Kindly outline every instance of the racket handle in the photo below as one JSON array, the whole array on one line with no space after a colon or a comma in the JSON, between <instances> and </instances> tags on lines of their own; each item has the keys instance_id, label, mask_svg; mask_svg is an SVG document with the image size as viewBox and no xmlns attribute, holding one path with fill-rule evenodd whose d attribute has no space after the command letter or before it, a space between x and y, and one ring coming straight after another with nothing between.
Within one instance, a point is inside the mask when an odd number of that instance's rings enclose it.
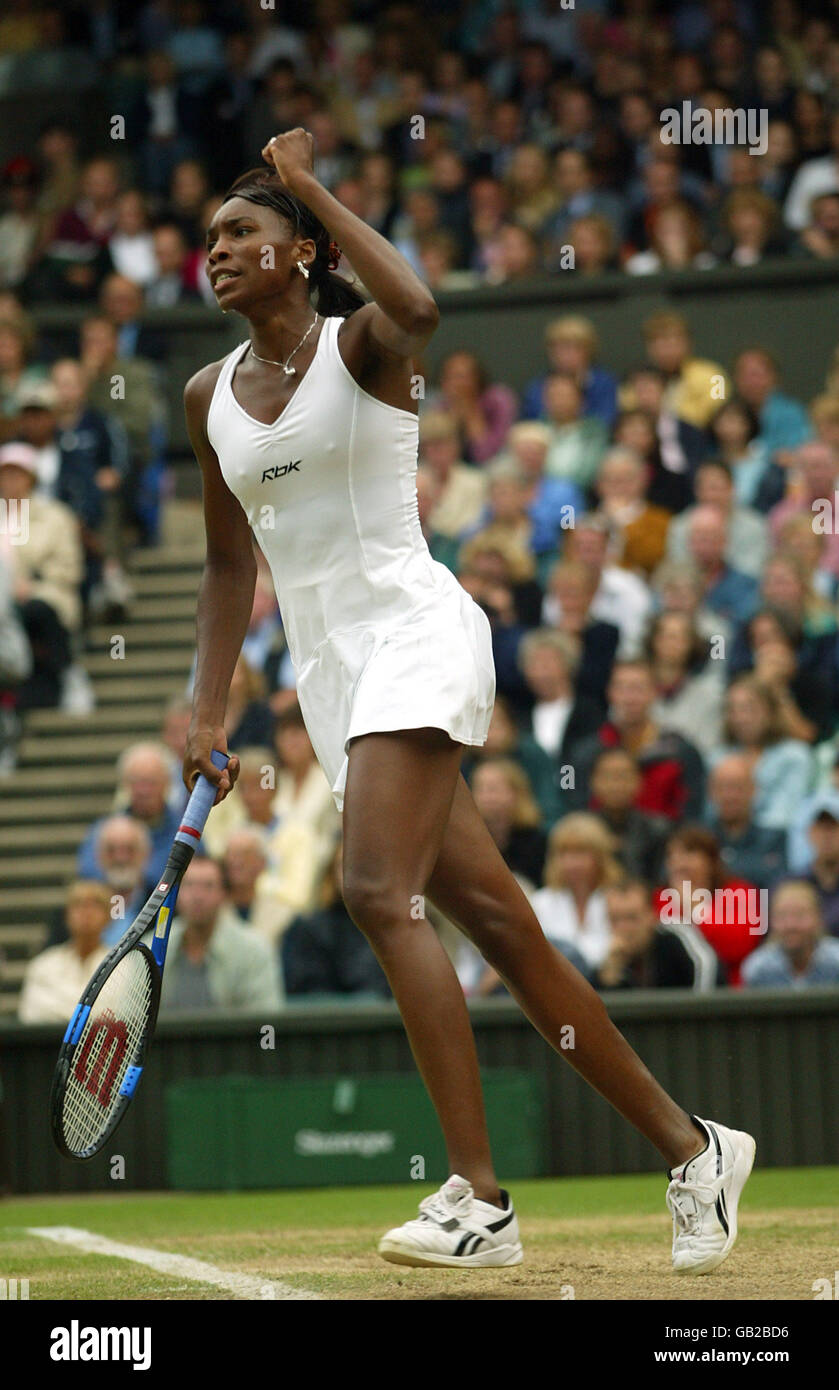
<instances>
[{"instance_id":1,"label":"racket handle","mask_svg":"<svg viewBox=\"0 0 839 1390\"><path fill-rule=\"evenodd\" d=\"M175 836L175 841L188 845L194 849L201 836L205 824L216 797L217 788L204 774L199 774L182 817L179 829ZM210 755L213 764L220 770L225 769L230 758L225 754L213 749Z\"/></svg>"}]
</instances>

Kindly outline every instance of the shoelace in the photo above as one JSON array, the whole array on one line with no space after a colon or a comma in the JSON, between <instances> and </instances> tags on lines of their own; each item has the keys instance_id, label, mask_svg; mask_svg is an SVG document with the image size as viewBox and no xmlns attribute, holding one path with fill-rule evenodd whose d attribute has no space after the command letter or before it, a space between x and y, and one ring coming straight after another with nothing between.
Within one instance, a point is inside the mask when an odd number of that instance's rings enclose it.
<instances>
[{"instance_id":1,"label":"shoelace","mask_svg":"<svg viewBox=\"0 0 839 1390\"><path fill-rule=\"evenodd\" d=\"M681 1206L680 1199L686 1195L692 1195L698 1201L710 1206L715 1203L720 1191L730 1176L730 1168L718 1176L709 1184L694 1183L677 1179L671 1180L666 1193L666 1202L677 1223L683 1231L689 1234L695 1233L699 1223L699 1210L687 1211Z\"/></svg>"},{"instance_id":2,"label":"shoelace","mask_svg":"<svg viewBox=\"0 0 839 1390\"><path fill-rule=\"evenodd\" d=\"M449 1205L438 1191L421 1200L419 1204L420 1215L418 1220L436 1220L439 1224L450 1220L455 1213L454 1208Z\"/></svg>"}]
</instances>

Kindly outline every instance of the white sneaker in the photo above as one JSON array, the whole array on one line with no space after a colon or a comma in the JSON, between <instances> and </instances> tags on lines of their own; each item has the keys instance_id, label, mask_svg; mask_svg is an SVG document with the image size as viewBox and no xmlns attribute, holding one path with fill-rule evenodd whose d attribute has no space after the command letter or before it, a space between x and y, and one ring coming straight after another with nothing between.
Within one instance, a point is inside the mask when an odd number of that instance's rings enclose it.
<instances>
[{"instance_id":1,"label":"white sneaker","mask_svg":"<svg viewBox=\"0 0 839 1390\"><path fill-rule=\"evenodd\" d=\"M677 1273L700 1274L709 1272L722 1263L732 1248L737 1235L737 1211L740 1195L752 1169L756 1148L754 1139L748 1134L691 1115L694 1121L708 1135L708 1143L701 1153L677 1169L669 1169L671 1179L665 1199L673 1217L672 1264Z\"/></svg>"},{"instance_id":2,"label":"white sneaker","mask_svg":"<svg viewBox=\"0 0 839 1390\"><path fill-rule=\"evenodd\" d=\"M378 1244L378 1252L391 1263L415 1266L491 1267L520 1264L523 1258L516 1215L509 1194L501 1189L504 1210L475 1198L471 1185L458 1175L452 1175L437 1193L423 1199L419 1205L421 1216L387 1232Z\"/></svg>"}]
</instances>

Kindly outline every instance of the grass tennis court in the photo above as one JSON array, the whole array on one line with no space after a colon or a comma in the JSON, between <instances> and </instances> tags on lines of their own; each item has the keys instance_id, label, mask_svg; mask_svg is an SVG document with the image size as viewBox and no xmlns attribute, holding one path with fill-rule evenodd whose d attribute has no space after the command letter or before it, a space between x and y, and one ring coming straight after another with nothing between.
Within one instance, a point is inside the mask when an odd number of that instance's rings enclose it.
<instances>
[{"instance_id":1,"label":"grass tennis court","mask_svg":"<svg viewBox=\"0 0 839 1390\"><path fill-rule=\"evenodd\" d=\"M523 1181L513 1187L525 1251L525 1263L507 1270L417 1270L384 1264L374 1249L383 1230L408 1218L434 1183L397 1187L205 1194L171 1193L16 1199L0 1202L0 1279L29 1279L29 1299L204 1300L255 1297L261 1280L290 1291L332 1299L632 1299L812 1300L814 1281L833 1278L839 1259L836 1231L839 1167L757 1170L748 1184L741 1207L741 1235L735 1250L717 1273L689 1280L670 1273L670 1225L664 1203L665 1179L656 1175ZM200 1261L230 1276L247 1276L238 1294L176 1271L162 1272L127 1259L83 1251L28 1233L34 1228L72 1227L122 1244Z\"/></svg>"}]
</instances>

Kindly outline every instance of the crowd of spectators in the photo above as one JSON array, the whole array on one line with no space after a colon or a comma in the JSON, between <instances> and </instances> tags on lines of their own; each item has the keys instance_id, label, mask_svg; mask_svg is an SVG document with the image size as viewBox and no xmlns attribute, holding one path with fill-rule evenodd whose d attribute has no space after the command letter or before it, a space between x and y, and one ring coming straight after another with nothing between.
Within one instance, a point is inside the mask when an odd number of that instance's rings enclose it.
<instances>
[{"instance_id":1,"label":"crowd of spectators","mask_svg":"<svg viewBox=\"0 0 839 1390\"><path fill-rule=\"evenodd\" d=\"M480 362L462 349L447 358L421 414L416 506L431 556L450 567L490 620L498 691L487 743L466 752L462 766L481 814L548 936L600 989L669 986L698 990L839 983L839 568L834 531L820 522L839 489L834 378L809 403L790 396L771 352L755 344L726 364L694 357L688 323L668 310L639 325L639 365L619 380L601 357L592 324L577 315L550 321L545 334L546 372L520 392L485 379ZM302 719L272 580L260 553L251 620L230 688L225 724L229 747L241 757L240 783L207 824L204 850L217 872L196 865L197 888L184 901L164 1007L243 1004L233 963L243 924L268 952L276 999L387 995L386 980L340 899L340 820ZM130 746L121 757L113 812L92 826L78 854L79 883L106 883L112 907L101 941L114 941L159 874L185 795L179 774L191 704L189 687L167 710L159 743ZM498 978L429 903L428 908L470 996L504 990ZM70 913L56 913L50 950L66 952ZM554 418L557 387L574 396L575 420Z\"/></svg>"},{"instance_id":2,"label":"crowd of spectators","mask_svg":"<svg viewBox=\"0 0 839 1390\"><path fill-rule=\"evenodd\" d=\"M438 0L420 10L401 1L319 0L311 5L265 6L258 0L153 0L134 6L79 3L54 8L20 0L0 26L12 92L18 64L24 96L65 77L71 89L84 72L109 114L107 133L92 152L82 148L71 124L52 119L5 164L1 283L43 302L91 300L111 272L129 278L152 306L211 300L199 253L204 229L221 190L256 161L269 132L302 124L316 135L316 174L341 200L390 238L434 288L515 281L572 267L583 276L621 269L632 275L717 265L750 266L775 257L829 260L839 255L839 12L835 3L806 4L801 0L591 0L569 7L560 0ZM707 112L709 136L678 143L661 112L685 111ZM734 144L722 124L722 112L753 113Z\"/></svg>"},{"instance_id":3,"label":"crowd of spectators","mask_svg":"<svg viewBox=\"0 0 839 1390\"><path fill-rule=\"evenodd\" d=\"M37 70L45 33L53 59L82 41L125 120L125 137L91 153L62 121L50 121L6 169L4 288L0 294L0 496L10 510L29 500L30 544L0 531L0 733L15 710L72 702L75 640L88 615L131 606L121 560L128 544L155 539L154 479L167 445L158 387L166 341L144 321L145 309L211 301L200 252L204 228L228 182L256 159L267 132L304 124L316 136L316 173L335 195L393 241L435 291L544 275L753 265L770 256L827 260L839 254L839 6L737 0L558 3L369 5L320 0L300 19L251 3L169 3L41 11L21 0L0 36ZM839 545L831 513L839 485L838 362L814 362L808 400L790 392L772 345L757 341L726 362L696 354L688 321L668 309L639 322L635 367L619 374L585 314L557 315L546 325L543 371L517 392L464 349L447 355L421 407L417 509L428 547L489 614L498 693L487 745L467 752L463 767L479 809L550 939L600 988L804 986L839 981ZM181 893L163 1008L271 1008L300 997L386 997L387 981L341 901L340 819L304 728L271 579L263 565L225 719L229 747L243 759L239 786L215 813ZM53 979L55 1018L67 1015L58 981L87 973L156 880L185 795L180 775L190 688L168 709L159 740L124 751L113 812L89 828L67 898L23 987L21 1017L40 1017ZM767 110L767 149L663 142L661 109L682 104ZM502 991L499 980L428 904L468 995ZM76 347L38 339L27 309L61 302L85 308ZM126 382L125 399L112 399L113 376Z\"/></svg>"}]
</instances>

